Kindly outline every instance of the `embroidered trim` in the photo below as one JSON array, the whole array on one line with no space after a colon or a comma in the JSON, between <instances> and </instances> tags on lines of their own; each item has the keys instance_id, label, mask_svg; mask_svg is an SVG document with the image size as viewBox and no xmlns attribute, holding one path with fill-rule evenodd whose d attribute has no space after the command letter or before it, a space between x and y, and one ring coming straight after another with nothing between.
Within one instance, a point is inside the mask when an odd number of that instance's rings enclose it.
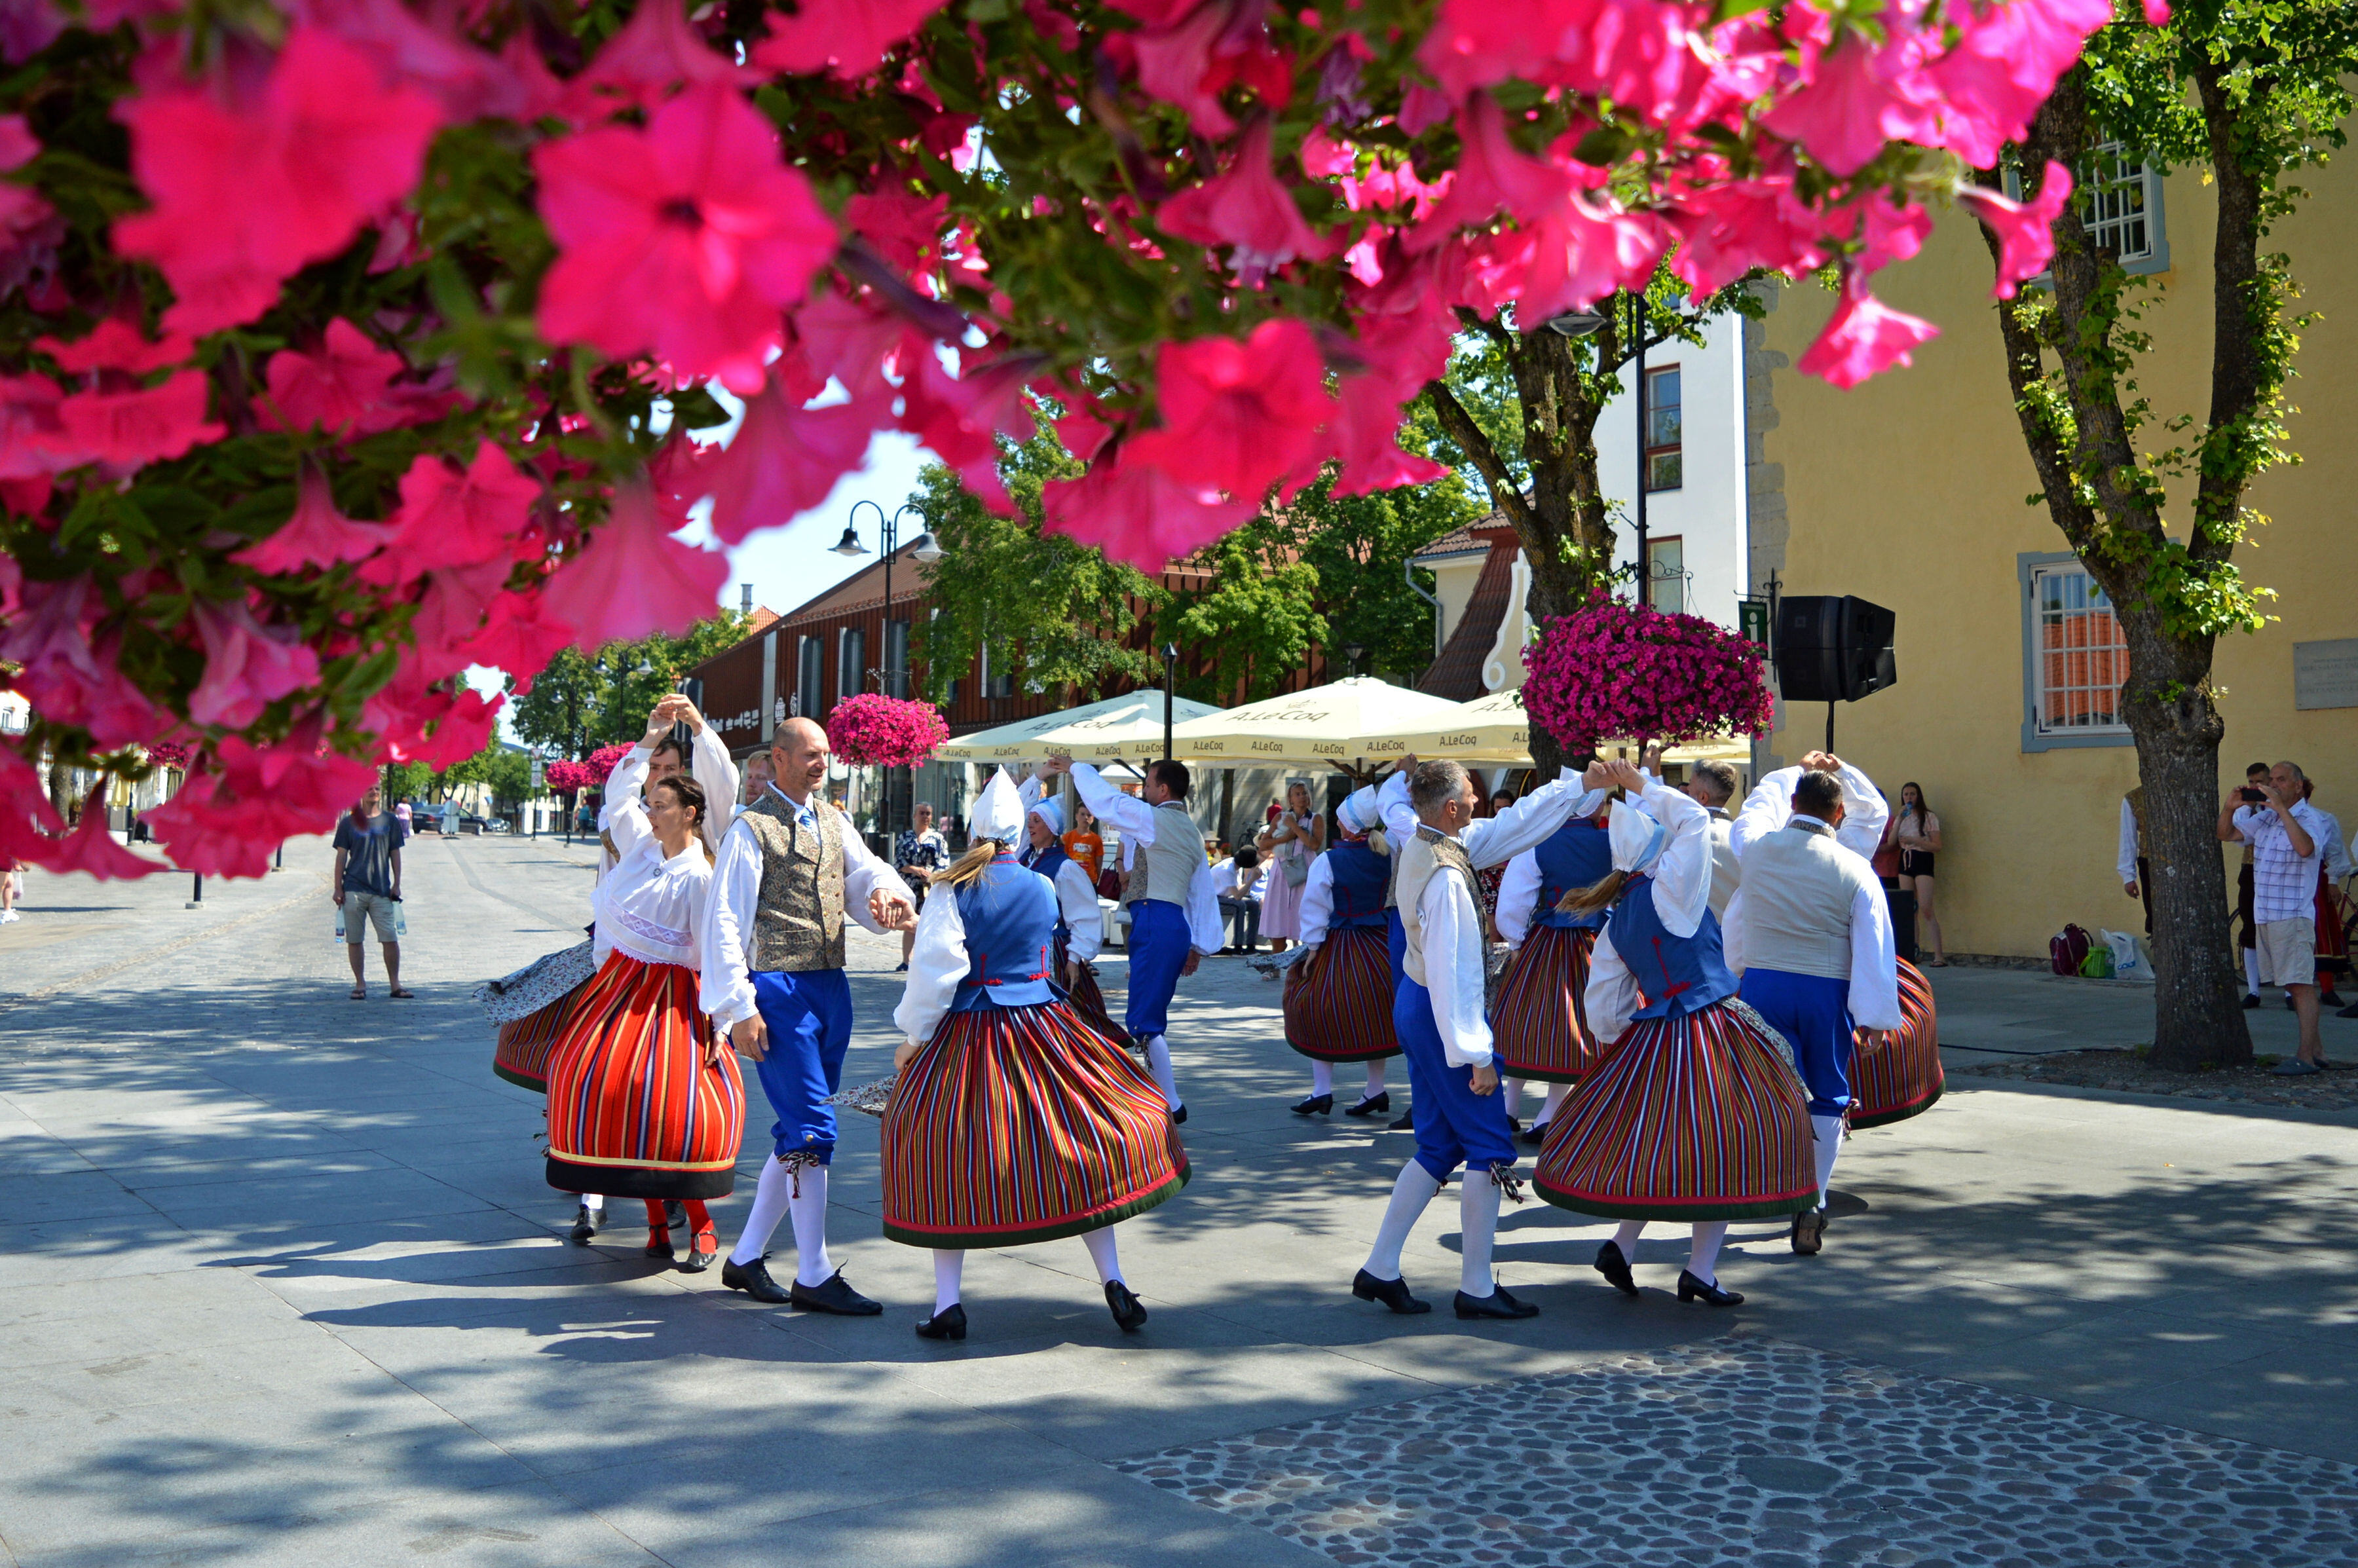
<instances>
[{"instance_id":1,"label":"embroidered trim","mask_svg":"<svg viewBox=\"0 0 2358 1568\"><path fill-rule=\"evenodd\" d=\"M688 932L662 925L623 908L613 913L621 925L646 939L676 947L685 947L690 945L690 935Z\"/></svg>"}]
</instances>

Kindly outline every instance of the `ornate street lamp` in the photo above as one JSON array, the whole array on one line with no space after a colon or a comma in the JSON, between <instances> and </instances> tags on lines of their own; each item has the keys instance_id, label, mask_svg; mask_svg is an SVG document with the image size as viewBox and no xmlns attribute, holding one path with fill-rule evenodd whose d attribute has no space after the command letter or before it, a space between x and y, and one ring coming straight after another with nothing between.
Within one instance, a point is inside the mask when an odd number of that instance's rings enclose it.
<instances>
[{"instance_id":1,"label":"ornate street lamp","mask_svg":"<svg viewBox=\"0 0 2358 1568\"><path fill-rule=\"evenodd\" d=\"M848 557L869 554L857 533L857 515L861 505L878 513L884 568L884 604L882 620L887 696L904 697L905 668L896 666L890 643L892 610L892 576L893 559L898 548L898 524L901 514L916 512L922 522L923 511L913 503L905 503L888 516L877 502L864 499L854 503L840 539L831 551ZM911 545L912 558L928 567L939 561L945 553L929 529L922 529Z\"/></svg>"}]
</instances>

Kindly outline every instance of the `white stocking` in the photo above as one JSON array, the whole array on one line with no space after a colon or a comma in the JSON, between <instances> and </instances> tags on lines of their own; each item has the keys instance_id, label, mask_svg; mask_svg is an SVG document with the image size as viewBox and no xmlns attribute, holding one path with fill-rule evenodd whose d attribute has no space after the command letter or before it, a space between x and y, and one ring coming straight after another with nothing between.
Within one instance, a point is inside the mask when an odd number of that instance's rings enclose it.
<instances>
[{"instance_id":1,"label":"white stocking","mask_svg":"<svg viewBox=\"0 0 2358 1568\"><path fill-rule=\"evenodd\" d=\"M2244 948L2243 952L2244 966L2247 980L2247 993L2257 994L2261 989L2260 969L2256 948Z\"/></svg>"},{"instance_id":2,"label":"white stocking","mask_svg":"<svg viewBox=\"0 0 2358 1568\"><path fill-rule=\"evenodd\" d=\"M1313 1079L1312 1093L1314 1098L1332 1095L1334 1087L1333 1065L1324 1060L1314 1059L1312 1065Z\"/></svg>"},{"instance_id":3,"label":"white stocking","mask_svg":"<svg viewBox=\"0 0 2358 1568\"><path fill-rule=\"evenodd\" d=\"M1647 1222L1640 1220L1628 1220L1620 1223L1612 1239L1626 1261L1634 1264L1637 1244Z\"/></svg>"},{"instance_id":4,"label":"white stocking","mask_svg":"<svg viewBox=\"0 0 2358 1568\"><path fill-rule=\"evenodd\" d=\"M1170 1052L1164 1036L1159 1034L1150 1038L1147 1044L1148 1062L1151 1073L1161 1089L1169 1109L1174 1112L1183 1108L1183 1103L1176 1089Z\"/></svg>"},{"instance_id":5,"label":"white stocking","mask_svg":"<svg viewBox=\"0 0 2358 1568\"><path fill-rule=\"evenodd\" d=\"M1707 1284L1715 1283L1715 1260L1728 1228L1727 1221L1696 1223L1693 1227L1688 1271Z\"/></svg>"},{"instance_id":6,"label":"white stocking","mask_svg":"<svg viewBox=\"0 0 2358 1568\"><path fill-rule=\"evenodd\" d=\"M1365 1271L1379 1281L1393 1281L1401 1276L1401 1254L1412 1227L1442 1185L1413 1158L1402 1167L1374 1244L1365 1266Z\"/></svg>"},{"instance_id":7,"label":"white stocking","mask_svg":"<svg viewBox=\"0 0 2358 1568\"><path fill-rule=\"evenodd\" d=\"M1362 1098L1370 1099L1386 1092L1384 1058L1378 1058L1366 1063L1366 1085Z\"/></svg>"},{"instance_id":8,"label":"white stocking","mask_svg":"<svg viewBox=\"0 0 2358 1568\"><path fill-rule=\"evenodd\" d=\"M604 1198L601 1195L592 1194L583 1194L579 1195L580 1204L587 1207L592 1215L601 1215L603 1210Z\"/></svg>"},{"instance_id":9,"label":"white stocking","mask_svg":"<svg viewBox=\"0 0 2358 1568\"><path fill-rule=\"evenodd\" d=\"M1540 1122L1551 1125L1573 1087L1571 1084L1558 1083L1551 1087L1539 1119Z\"/></svg>"},{"instance_id":10,"label":"white stocking","mask_svg":"<svg viewBox=\"0 0 2358 1568\"><path fill-rule=\"evenodd\" d=\"M1505 1076L1500 1078L1499 1085L1503 1109L1509 1120L1519 1119L1520 1104L1524 1087L1524 1080L1516 1077Z\"/></svg>"},{"instance_id":11,"label":"white stocking","mask_svg":"<svg viewBox=\"0 0 2358 1568\"><path fill-rule=\"evenodd\" d=\"M824 1284L835 1271L828 1255L826 1236L828 1182L827 1166L813 1165L802 1169L798 1192L789 1197L789 1211L797 1250L796 1281L807 1288Z\"/></svg>"},{"instance_id":12,"label":"white stocking","mask_svg":"<svg viewBox=\"0 0 2358 1568\"><path fill-rule=\"evenodd\" d=\"M1102 1284L1124 1280L1120 1263L1114 1227L1108 1226L1084 1233L1083 1238Z\"/></svg>"},{"instance_id":13,"label":"white stocking","mask_svg":"<svg viewBox=\"0 0 2358 1568\"><path fill-rule=\"evenodd\" d=\"M1468 1167L1461 1186L1461 1292L1478 1300L1489 1296L1496 1288L1492 1274L1492 1259L1502 1190L1487 1173Z\"/></svg>"},{"instance_id":14,"label":"white stocking","mask_svg":"<svg viewBox=\"0 0 2358 1568\"><path fill-rule=\"evenodd\" d=\"M937 1315L961 1302L961 1281L965 1252L961 1249L935 1249L933 1253L936 1292L934 1314Z\"/></svg>"},{"instance_id":15,"label":"white stocking","mask_svg":"<svg viewBox=\"0 0 2358 1568\"><path fill-rule=\"evenodd\" d=\"M755 1195L739 1240L730 1254L730 1260L742 1266L761 1260L773 1233L787 1211L793 1173L774 1156L763 1162Z\"/></svg>"},{"instance_id":16,"label":"white stocking","mask_svg":"<svg viewBox=\"0 0 2358 1568\"><path fill-rule=\"evenodd\" d=\"M1816 1166L1818 1180L1818 1209L1825 1208L1833 1172L1841 1149L1844 1119L1839 1116L1812 1116L1811 1119L1815 1140Z\"/></svg>"}]
</instances>

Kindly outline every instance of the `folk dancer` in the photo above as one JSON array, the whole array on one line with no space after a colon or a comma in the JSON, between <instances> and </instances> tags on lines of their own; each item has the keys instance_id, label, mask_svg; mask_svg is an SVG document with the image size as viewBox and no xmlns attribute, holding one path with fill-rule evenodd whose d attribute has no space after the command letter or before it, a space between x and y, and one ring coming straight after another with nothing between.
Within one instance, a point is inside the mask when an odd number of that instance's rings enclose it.
<instances>
[{"instance_id":1,"label":"folk dancer","mask_svg":"<svg viewBox=\"0 0 2358 1568\"><path fill-rule=\"evenodd\" d=\"M914 920L911 892L889 865L871 852L822 793L830 753L826 733L814 720L795 717L774 730L771 751L774 780L763 798L743 809L724 838L713 873L708 940L704 947L702 998L740 1054L753 1061L773 1113L773 1159L764 1163L746 1225L722 1270L722 1283L763 1301L845 1315L874 1315L882 1308L853 1290L830 1261L825 1235L829 1169L837 1141L837 1119L828 1098L838 1091L853 1018L844 963L846 915L875 933L903 930ZM765 1267L765 1248L781 1219L790 1215L798 1258L792 1290L779 1288Z\"/></svg>"},{"instance_id":2,"label":"folk dancer","mask_svg":"<svg viewBox=\"0 0 2358 1568\"><path fill-rule=\"evenodd\" d=\"M1415 1221L1460 1164L1469 1173L1461 1192L1462 1278L1453 1306L1460 1318L1527 1318L1538 1311L1495 1284L1490 1270L1501 1193L1519 1185L1509 1173L1518 1160L1512 1128L1499 1101L1492 1039L1484 1013L1487 946L1475 892L1475 872L1484 863L1499 863L1553 832L1576 803L1566 777L1542 787L1496 816L1476 821L1477 793L1462 765L1433 759L1388 782L1378 801L1397 866L1396 896L1405 939L1402 979L1393 1002L1392 1022L1411 1075L1416 1152L1401 1170L1368 1258L1353 1281L1353 1294L1405 1314L1430 1311L1401 1278L1401 1251ZM1417 824L1413 832L1396 833L1385 792L1404 795Z\"/></svg>"},{"instance_id":3,"label":"folk dancer","mask_svg":"<svg viewBox=\"0 0 2358 1568\"><path fill-rule=\"evenodd\" d=\"M549 1058L547 1181L561 1191L588 1189L645 1200L650 1229L646 1255L672 1259L670 1204L691 1231L687 1272L708 1270L719 1249L706 1202L730 1194L745 1117L741 1070L697 1005L708 932L711 856L698 829L710 806L695 779L676 773L639 793L652 745L671 725L661 706L650 720L647 740L618 762L609 782L617 800L605 817L618 860L595 890L597 972L582 992Z\"/></svg>"},{"instance_id":4,"label":"folk dancer","mask_svg":"<svg viewBox=\"0 0 2358 1568\"><path fill-rule=\"evenodd\" d=\"M1810 1208L1793 1214L1791 1249L1806 1256L1822 1250L1827 1196L1853 1100L1852 1068L1860 1030L1869 1050L1885 1046L1885 1033L1903 1027L1893 929L1884 889L1865 857L1835 838L1847 818L1844 784L1829 772L1809 769L1794 782L1789 823L1774 832L1749 838L1742 854L1741 945L1747 958L1740 996L1792 1046L1794 1063L1809 1092L1809 1110L1815 1143L1816 1200Z\"/></svg>"},{"instance_id":5,"label":"folk dancer","mask_svg":"<svg viewBox=\"0 0 2358 1568\"><path fill-rule=\"evenodd\" d=\"M1120 831L1129 865L1130 969L1124 1026L1131 1036L1144 1043L1149 1067L1164 1096L1174 1123L1184 1123L1187 1110L1177 1090L1166 1035L1168 1009L1179 979L1195 973L1202 957L1217 953L1224 942L1223 925L1200 833L1187 810L1190 773L1184 763L1168 758L1150 764L1140 798L1128 795L1105 781L1095 767L1061 755L1050 758L1047 774L1070 773L1084 803L1096 816Z\"/></svg>"},{"instance_id":6,"label":"folk dancer","mask_svg":"<svg viewBox=\"0 0 2358 1568\"><path fill-rule=\"evenodd\" d=\"M1089 1249L1115 1324L1126 1333L1141 1327L1149 1314L1122 1276L1112 1226L1162 1204L1189 1180L1188 1163L1161 1092L1122 1051L1087 1024L1051 981L1054 931L1063 915L1054 884L1022 867L1010 851L1026 815L1004 771L983 789L968 819L972 847L941 875L919 921L905 993L894 1018L907 1040L895 1053L896 1083L882 1121L882 1229L887 1238L933 1249L936 1291L933 1313L914 1326L923 1338L963 1340L968 1327L960 1286L965 1251L1081 1236Z\"/></svg>"},{"instance_id":7,"label":"folk dancer","mask_svg":"<svg viewBox=\"0 0 2358 1568\"><path fill-rule=\"evenodd\" d=\"M1290 1108L1298 1115L1328 1115L1332 1112L1335 1064L1364 1062L1366 1077L1362 1094L1345 1114L1358 1119L1390 1109L1384 1062L1401 1050L1390 1018L1394 994L1385 902L1390 881L1390 849L1381 834L1374 788L1365 786L1345 800L1337 810L1338 839L1313 860L1301 891L1299 937L1308 955L1287 968L1282 1007L1286 1042L1313 1063L1311 1096Z\"/></svg>"},{"instance_id":8,"label":"folk dancer","mask_svg":"<svg viewBox=\"0 0 2358 1568\"><path fill-rule=\"evenodd\" d=\"M1037 777L1027 781L1019 792L1024 810L1024 846L1018 861L1052 883L1059 909L1051 963L1053 976L1084 1022L1118 1046L1128 1048L1132 1041L1127 1031L1110 1018L1093 965L1103 943L1103 923L1095 885L1084 864L1072 857L1063 842L1061 802L1046 796Z\"/></svg>"},{"instance_id":9,"label":"folk dancer","mask_svg":"<svg viewBox=\"0 0 2358 1568\"><path fill-rule=\"evenodd\" d=\"M1588 1030L1585 1001L1592 950L1606 920L1604 910L1575 916L1562 907L1571 895L1601 881L1611 870L1610 835L1593 809L1574 816L1541 844L1506 863L1494 922L1499 936L1515 949L1490 1014L1507 1115L1517 1119L1526 1079L1549 1085L1543 1109L1522 1141L1531 1145L1543 1144L1545 1130L1574 1084L1599 1063L1603 1044Z\"/></svg>"},{"instance_id":10,"label":"folk dancer","mask_svg":"<svg viewBox=\"0 0 2358 1568\"><path fill-rule=\"evenodd\" d=\"M1727 763L1704 760L1693 767L1682 791L1704 808L1709 818L1713 874L1709 903L1714 916L1725 922L1727 909L1740 885L1740 862L1733 845L1733 817L1727 807L1739 781L1736 773Z\"/></svg>"},{"instance_id":11,"label":"folk dancer","mask_svg":"<svg viewBox=\"0 0 2358 1568\"><path fill-rule=\"evenodd\" d=\"M1639 1294L1631 1268L1643 1227L1655 1218L1691 1223L1690 1254L1676 1284L1679 1300L1735 1306L1744 1296L1718 1285L1714 1265L1730 1219L1797 1213L1815 1202L1807 1102L1765 1025L1737 1000L1738 981L1724 962L1719 923L1708 908L1713 870L1708 816L1699 803L1617 761L1596 765L1634 799L1610 808L1611 872L1574 898L1571 914L1611 913L1593 956L1585 1007L1595 1032L1614 1043L1599 1066L1583 1079L1552 1125L1533 1180L1542 1197L1563 1208L1621 1220L1617 1235L1601 1246L1593 1266L1624 1294Z\"/></svg>"}]
</instances>

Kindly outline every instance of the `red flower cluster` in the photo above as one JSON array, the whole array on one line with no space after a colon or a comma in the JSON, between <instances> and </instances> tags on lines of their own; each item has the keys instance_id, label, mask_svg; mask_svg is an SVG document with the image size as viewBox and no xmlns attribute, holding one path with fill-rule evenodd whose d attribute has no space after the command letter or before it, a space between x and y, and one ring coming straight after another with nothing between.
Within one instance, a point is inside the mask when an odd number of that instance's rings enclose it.
<instances>
[{"instance_id":1,"label":"red flower cluster","mask_svg":"<svg viewBox=\"0 0 2358 1568\"><path fill-rule=\"evenodd\" d=\"M1769 728L1771 711L1761 652L1755 644L1703 618L1622 601L1599 593L1575 615L1550 619L1537 643L1523 652L1528 676L1522 689L1526 710L1569 752L1579 752L1609 737L1672 743L1716 734L1758 734Z\"/></svg>"},{"instance_id":2,"label":"red flower cluster","mask_svg":"<svg viewBox=\"0 0 2358 1568\"><path fill-rule=\"evenodd\" d=\"M572 795L595 786L599 781L593 778L586 763L571 760L559 760L547 762L544 768L544 780L548 790L555 794Z\"/></svg>"},{"instance_id":3,"label":"red flower cluster","mask_svg":"<svg viewBox=\"0 0 2358 1568\"><path fill-rule=\"evenodd\" d=\"M587 775L587 783L590 787L599 787L603 785L619 762L633 748L630 743L612 743L593 752L582 764Z\"/></svg>"},{"instance_id":4,"label":"red flower cluster","mask_svg":"<svg viewBox=\"0 0 2358 1568\"><path fill-rule=\"evenodd\" d=\"M917 766L929 759L935 748L950 739L948 728L938 709L929 703L865 692L840 701L827 718L826 728L831 750L840 760L858 765L888 766Z\"/></svg>"}]
</instances>

